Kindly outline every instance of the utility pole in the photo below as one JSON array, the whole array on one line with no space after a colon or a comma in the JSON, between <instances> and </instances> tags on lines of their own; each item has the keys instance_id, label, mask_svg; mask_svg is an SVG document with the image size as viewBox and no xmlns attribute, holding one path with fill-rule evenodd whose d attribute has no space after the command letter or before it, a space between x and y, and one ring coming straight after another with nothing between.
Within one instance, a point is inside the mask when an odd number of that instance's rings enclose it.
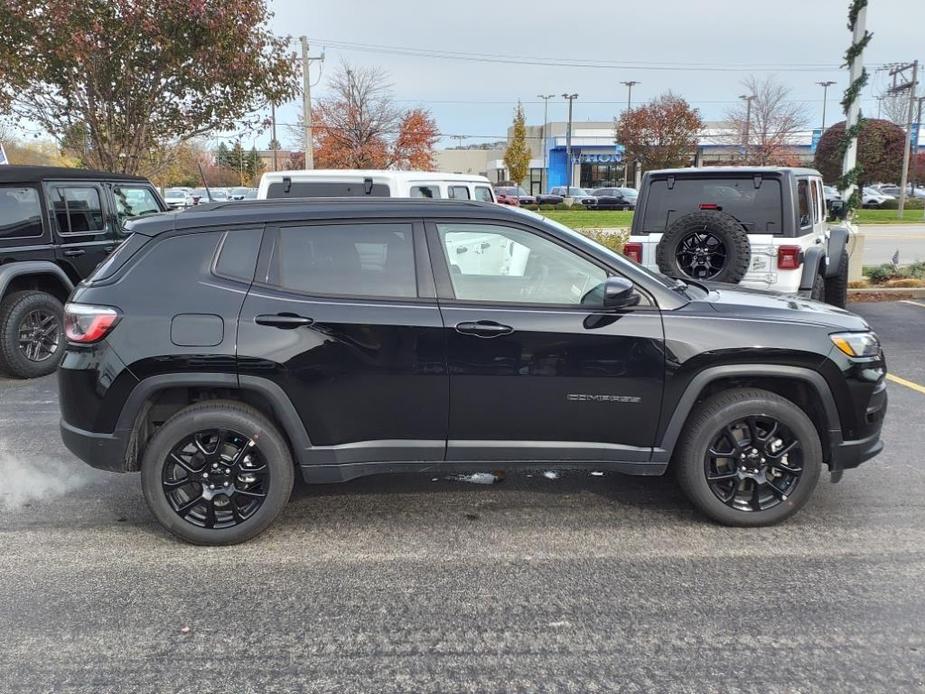
<instances>
[{"instance_id":1,"label":"utility pole","mask_svg":"<svg viewBox=\"0 0 925 694\"><path fill-rule=\"evenodd\" d=\"M825 129L826 117L827 95L827 91L829 87L835 84L835 81L828 80L830 81L820 81L815 84L823 87L824 93L823 99L822 120L821 128L824 134Z\"/></svg>"},{"instance_id":2,"label":"utility pole","mask_svg":"<svg viewBox=\"0 0 925 694\"><path fill-rule=\"evenodd\" d=\"M278 171L278 146L276 126L276 118L275 103L271 103L271 142L272 156L273 170Z\"/></svg>"},{"instance_id":3,"label":"utility pole","mask_svg":"<svg viewBox=\"0 0 925 694\"><path fill-rule=\"evenodd\" d=\"M918 153L918 141L921 137L922 121L922 106L925 101L925 96L917 97L917 114L916 118L917 130L917 141L911 143L912 151L914 157L917 157ZM913 194L917 187L918 182L917 169L914 168L913 183ZM913 161L912 166L915 167L915 162Z\"/></svg>"},{"instance_id":4,"label":"utility pole","mask_svg":"<svg viewBox=\"0 0 925 694\"><path fill-rule=\"evenodd\" d=\"M633 86L640 84L639 81L632 80L620 82L624 85L628 88L627 106L625 113L628 113L631 109L631 98ZM623 187L627 187L628 177L628 171L629 163L624 159Z\"/></svg>"},{"instance_id":5,"label":"utility pole","mask_svg":"<svg viewBox=\"0 0 925 694\"><path fill-rule=\"evenodd\" d=\"M554 93L549 95L538 95L538 98L544 99L544 118L542 134L543 164L543 168L541 172L541 194L545 193L546 172L548 165L547 159L548 155L547 148L548 109L548 99L555 97Z\"/></svg>"},{"instance_id":6,"label":"utility pole","mask_svg":"<svg viewBox=\"0 0 925 694\"><path fill-rule=\"evenodd\" d=\"M569 94L565 92L562 96L568 101L568 119L566 145L567 163L567 193L566 197L571 198L570 190L572 179L573 166L571 152L572 122L573 100L578 97L578 93Z\"/></svg>"},{"instance_id":7,"label":"utility pole","mask_svg":"<svg viewBox=\"0 0 925 694\"><path fill-rule=\"evenodd\" d=\"M908 172L909 167L914 106L917 100L916 96L918 61L916 60L909 64L897 65L891 69L889 74L893 77L893 84L888 93L897 94L909 89L909 97L906 124L906 132L903 162L901 175L900 192L898 207L898 216L902 219L907 194ZM904 74L911 70L911 78Z\"/></svg>"},{"instance_id":8,"label":"utility pole","mask_svg":"<svg viewBox=\"0 0 925 694\"><path fill-rule=\"evenodd\" d=\"M300 40L302 52L303 82L303 113L305 132L304 131L305 169L310 170L314 168L313 155L313 148L311 102L310 63L314 61L324 61L324 53L319 57L313 58L309 56L309 44L306 36L301 36Z\"/></svg>"},{"instance_id":9,"label":"utility pole","mask_svg":"<svg viewBox=\"0 0 925 694\"><path fill-rule=\"evenodd\" d=\"M743 141L744 152L746 161L748 161L749 156L750 134L751 101L756 98L755 95L740 95L739 98L746 101L747 106L746 119Z\"/></svg>"}]
</instances>

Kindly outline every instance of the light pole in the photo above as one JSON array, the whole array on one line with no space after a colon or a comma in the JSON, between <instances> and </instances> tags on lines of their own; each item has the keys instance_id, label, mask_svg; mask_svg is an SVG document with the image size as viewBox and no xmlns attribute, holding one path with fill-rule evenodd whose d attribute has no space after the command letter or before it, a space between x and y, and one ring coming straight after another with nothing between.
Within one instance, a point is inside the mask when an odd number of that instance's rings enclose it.
<instances>
[{"instance_id":1,"label":"light pole","mask_svg":"<svg viewBox=\"0 0 925 694\"><path fill-rule=\"evenodd\" d=\"M572 179L572 174L573 164L571 160L572 117L573 105L573 100L579 97L577 93L568 94L568 93L561 94L568 102L568 119L566 145L567 151L566 155L567 161L567 193L566 197L570 198L570 190Z\"/></svg>"},{"instance_id":2,"label":"light pole","mask_svg":"<svg viewBox=\"0 0 925 694\"><path fill-rule=\"evenodd\" d=\"M640 84L640 82L632 80L630 81L624 81L620 83L627 87L628 91L626 113L628 113L631 109L631 95L633 86ZM624 158L624 166L623 187L627 187L628 177L628 168L629 164Z\"/></svg>"},{"instance_id":3,"label":"light pole","mask_svg":"<svg viewBox=\"0 0 925 694\"><path fill-rule=\"evenodd\" d=\"M740 95L739 98L746 101L747 106L746 119L743 143L746 161L748 160L750 133L751 101L755 99L755 95Z\"/></svg>"},{"instance_id":4,"label":"light pole","mask_svg":"<svg viewBox=\"0 0 925 694\"><path fill-rule=\"evenodd\" d=\"M538 95L538 98L544 99L544 119L542 135L543 163L543 168L541 172L541 194L545 192L545 182L547 166L547 138L548 116L548 99L555 97L554 93L549 95Z\"/></svg>"},{"instance_id":5,"label":"light pole","mask_svg":"<svg viewBox=\"0 0 925 694\"><path fill-rule=\"evenodd\" d=\"M824 133L825 129L826 116L827 94L827 88L835 84L835 81L820 81L815 84L823 87L824 91L823 103L822 116L822 123L821 128Z\"/></svg>"}]
</instances>

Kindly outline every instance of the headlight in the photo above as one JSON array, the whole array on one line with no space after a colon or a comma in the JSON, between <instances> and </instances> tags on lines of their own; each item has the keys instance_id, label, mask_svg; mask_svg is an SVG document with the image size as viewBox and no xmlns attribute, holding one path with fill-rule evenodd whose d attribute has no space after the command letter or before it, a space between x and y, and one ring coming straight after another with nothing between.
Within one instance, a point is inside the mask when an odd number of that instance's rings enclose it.
<instances>
[{"instance_id":1,"label":"headlight","mask_svg":"<svg viewBox=\"0 0 925 694\"><path fill-rule=\"evenodd\" d=\"M838 333L830 335L831 340L840 351L850 357L871 357L878 356L880 352L880 343L875 333L871 332L850 332L846 333Z\"/></svg>"}]
</instances>

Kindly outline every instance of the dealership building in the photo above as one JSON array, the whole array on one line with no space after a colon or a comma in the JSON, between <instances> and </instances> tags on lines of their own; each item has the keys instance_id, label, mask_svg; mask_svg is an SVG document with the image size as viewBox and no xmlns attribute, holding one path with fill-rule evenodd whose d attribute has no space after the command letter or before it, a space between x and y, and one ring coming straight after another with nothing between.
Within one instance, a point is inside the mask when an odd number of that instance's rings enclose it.
<instances>
[{"instance_id":1,"label":"dealership building","mask_svg":"<svg viewBox=\"0 0 925 694\"><path fill-rule=\"evenodd\" d=\"M572 122L571 153L572 185L584 188L593 188L622 184L624 171L623 147L615 143L613 121L596 122ZM531 154L528 176L521 183L528 192L533 194L568 184L567 122L550 122L547 126L537 125L527 127L527 140ZM437 152L438 169L442 171L485 175L492 181L510 180L503 161L504 149L500 142L495 149L448 149ZM698 142L696 155L699 165L727 165L735 163L741 156L741 145L735 143L735 131L725 122L708 122ZM801 165L811 164L814 155L813 132L807 131L794 136L791 145L795 157ZM508 142L513 134L513 128L508 128ZM634 185L631 175L628 184Z\"/></svg>"}]
</instances>

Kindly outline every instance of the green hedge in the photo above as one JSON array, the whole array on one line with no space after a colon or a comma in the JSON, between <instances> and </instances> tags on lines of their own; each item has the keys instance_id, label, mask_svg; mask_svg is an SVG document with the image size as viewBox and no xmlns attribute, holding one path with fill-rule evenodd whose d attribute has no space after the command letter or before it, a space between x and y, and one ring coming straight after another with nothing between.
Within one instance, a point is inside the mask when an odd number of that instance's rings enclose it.
<instances>
[{"instance_id":1,"label":"green hedge","mask_svg":"<svg viewBox=\"0 0 925 694\"><path fill-rule=\"evenodd\" d=\"M920 261L906 266L895 267L891 264L885 264L877 266L868 266L863 268L863 273L873 284L882 284L892 280L903 279L920 279L925 280L925 261Z\"/></svg>"}]
</instances>

